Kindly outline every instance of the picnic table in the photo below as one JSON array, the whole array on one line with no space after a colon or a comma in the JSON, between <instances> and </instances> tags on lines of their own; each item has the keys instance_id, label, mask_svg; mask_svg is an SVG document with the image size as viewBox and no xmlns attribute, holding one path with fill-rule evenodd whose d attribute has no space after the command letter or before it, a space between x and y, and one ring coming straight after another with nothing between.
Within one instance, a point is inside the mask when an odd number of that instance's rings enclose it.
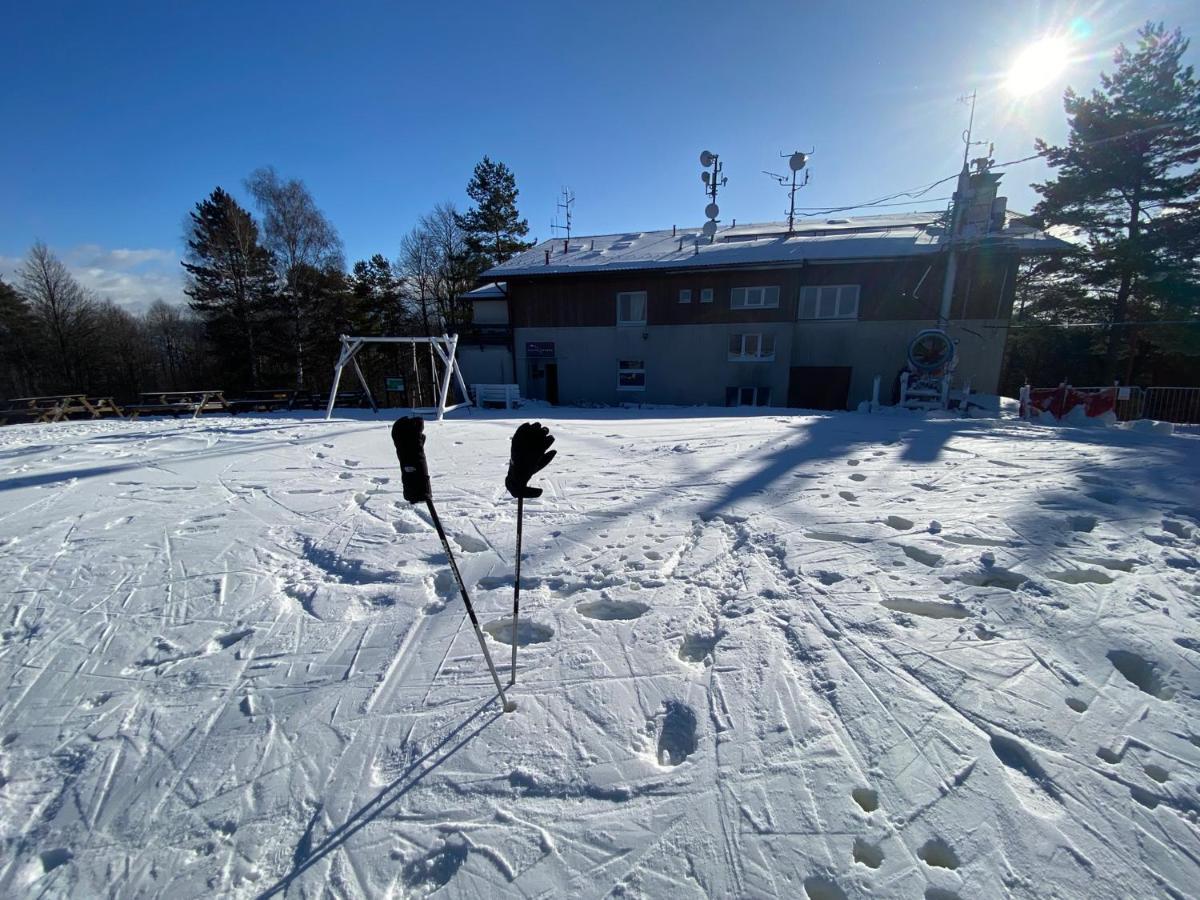
<instances>
[{"instance_id":1,"label":"picnic table","mask_svg":"<svg viewBox=\"0 0 1200 900\"><path fill-rule=\"evenodd\" d=\"M140 402L136 404L127 404L123 409L132 418L137 418L141 415L153 415L168 414L174 417L184 414L190 414L194 418L207 411L221 411L233 413L221 390L203 390L201 391L162 391L144 392L140 394Z\"/></svg>"},{"instance_id":2,"label":"picnic table","mask_svg":"<svg viewBox=\"0 0 1200 900\"><path fill-rule=\"evenodd\" d=\"M263 411L270 412L281 408L291 410L300 406L312 406L312 395L308 392L298 389L278 389L254 390L243 392L245 396L227 401L231 413Z\"/></svg>"},{"instance_id":3,"label":"picnic table","mask_svg":"<svg viewBox=\"0 0 1200 900\"><path fill-rule=\"evenodd\" d=\"M15 398L8 401L6 408L0 410L0 424L16 423L21 421L45 423L61 421L75 415L85 415L93 419L108 415L123 416L122 410L111 397L89 397L84 394L61 394L35 397Z\"/></svg>"}]
</instances>

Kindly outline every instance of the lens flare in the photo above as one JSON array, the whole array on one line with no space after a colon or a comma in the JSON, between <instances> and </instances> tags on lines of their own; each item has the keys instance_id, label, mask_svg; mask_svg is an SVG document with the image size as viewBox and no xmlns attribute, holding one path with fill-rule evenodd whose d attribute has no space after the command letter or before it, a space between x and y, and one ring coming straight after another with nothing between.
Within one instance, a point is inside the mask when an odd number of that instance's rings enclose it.
<instances>
[{"instance_id":1,"label":"lens flare","mask_svg":"<svg viewBox=\"0 0 1200 900\"><path fill-rule=\"evenodd\" d=\"M1005 82L1007 90L1012 94L1019 97L1030 95L1044 88L1054 82L1064 70L1069 62L1069 46L1067 41L1060 37L1045 37L1023 50L1014 61L1010 69Z\"/></svg>"}]
</instances>

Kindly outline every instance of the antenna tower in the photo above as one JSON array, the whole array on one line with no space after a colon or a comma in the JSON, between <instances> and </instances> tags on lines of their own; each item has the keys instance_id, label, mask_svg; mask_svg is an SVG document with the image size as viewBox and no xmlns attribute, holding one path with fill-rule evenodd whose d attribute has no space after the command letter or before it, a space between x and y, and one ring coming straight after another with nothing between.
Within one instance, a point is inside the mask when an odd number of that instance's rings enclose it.
<instances>
[{"instance_id":1,"label":"antenna tower","mask_svg":"<svg viewBox=\"0 0 1200 900\"><path fill-rule=\"evenodd\" d=\"M710 244L714 241L717 228L719 209L717 203L718 187L724 187L728 180L722 175L723 168L718 155L706 150L700 154L700 163L703 168L701 179L705 186L705 192L710 198L710 202L706 205L705 212L707 219L701 231L704 237L707 237Z\"/></svg>"},{"instance_id":2,"label":"antenna tower","mask_svg":"<svg viewBox=\"0 0 1200 900\"><path fill-rule=\"evenodd\" d=\"M766 171L762 172L775 180L782 186L789 189L788 228L788 236L794 235L796 193L798 189L808 184L810 173L805 169L803 181L798 181L799 171L804 170L808 159L814 151L807 153L796 151L790 154L780 152L780 158L788 158L790 171L790 187L789 183L789 177Z\"/></svg>"}]
</instances>

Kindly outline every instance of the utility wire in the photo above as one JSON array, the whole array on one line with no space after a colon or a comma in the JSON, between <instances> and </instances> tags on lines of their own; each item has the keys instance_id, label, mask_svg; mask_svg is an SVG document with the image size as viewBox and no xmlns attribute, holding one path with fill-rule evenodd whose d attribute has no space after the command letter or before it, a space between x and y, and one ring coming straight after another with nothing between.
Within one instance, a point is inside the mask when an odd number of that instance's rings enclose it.
<instances>
[{"instance_id":1,"label":"utility wire","mask_svg":"<svg viewBox=\"0 0 1200 900\"><path fill-rule=\"evenodd\" d=\"M870 201L850 205L830 207L797 207L797 211L805 209L804 218L871 207L890 205L900 206L908 203L889 204L888 202L901 197L918 198L935 187L958 178L959 172L922 187L898 192ZM1103 138L1078 144L1081 147L1093 147L1167 129L1181 123L1172 121ZM1014 165L1045 157L1051 148L1022 158L991 165L988 169L996 169Z\"/></svg>"}]
</instances>

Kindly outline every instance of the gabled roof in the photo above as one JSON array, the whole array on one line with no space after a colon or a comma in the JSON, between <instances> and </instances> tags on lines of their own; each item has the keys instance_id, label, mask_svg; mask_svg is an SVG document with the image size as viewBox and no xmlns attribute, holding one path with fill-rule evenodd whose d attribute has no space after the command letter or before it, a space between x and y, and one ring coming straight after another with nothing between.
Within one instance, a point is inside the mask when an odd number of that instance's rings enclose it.
<instances>
[{"instance_id":1,"label":"gabled roof","mask_svg":"<svg viewBox=\"0 0 1200 900\"><path fill-rule=\"evenodd\" d=\"M913 213L802 221L790 237L784 222L739 225L719 229L712 244L702 237L699 228L690 228L554 239L543 242L484 272L482 277L495 278L636 270L795 264L810 262L913 257L941 252L947 248L944 212L919 212ZM969 240L971 245L994 245L1029 255L1066 250L1070 245L1008 217L1004 229Z\"/></svg>"},{"instance_id":2,"label":"gabled roof","mask_svg":"<svg viewBox=\"0 0 1200 900\"><path fill-rule=\"evenodd\" d=\"M506 283L502 282L489 282L464 293L459 295L458 299L473 301L482 300L494 300L503 299L507 296Z\"/></svg>"}]
</instances>

